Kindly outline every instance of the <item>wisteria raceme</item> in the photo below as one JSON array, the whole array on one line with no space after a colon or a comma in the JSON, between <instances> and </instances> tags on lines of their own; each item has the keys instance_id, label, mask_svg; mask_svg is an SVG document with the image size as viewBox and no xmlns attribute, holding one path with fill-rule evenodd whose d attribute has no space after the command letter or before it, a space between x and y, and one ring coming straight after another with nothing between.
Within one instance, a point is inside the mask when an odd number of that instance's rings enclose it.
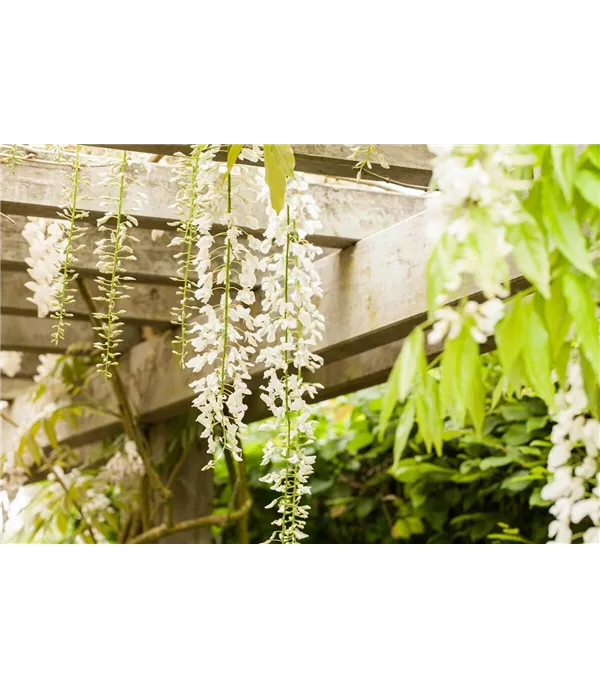
<instances>
[{"instance_id":1,"label":"wisteria raceme","mask_svg":"<svg viewBox=\"0 0 600 688\"><path fill-rule=\"evenodd\" d=\"M11 404L10 417L13 425L4 426L2 436L2 450L4 463L0 472L0 486L14 496L19 487L25 482L28 468L35 463L36 457L28 451L22 453L22 458L17 457L17 449L22 439L37 422L48 418L61 407L69 402L67 388L60 376L54 374L60 356L52 354L44 354L39 356L39 364L33 379L38 384L43 383L43 392L34 398L30 395L21 395ZM41 445L48 443L43 426L35 433Z\"/></svg>"},{"instance_id":2,"label":"wisteria raceme","mask_svg":"<svg viewBox=\"0 0 600 688\"><path fill-rule=\"evenodd\" d=\"M591 524L583 534L583 543L600 544L600 466L598 460L600 448L600 421L585 416L588 405L582 375L581 365L577 355L573 354L567 370L567 390L558 392L555 399L556 410L553 416L555 423L551 436L553 445L548 457L548 468L552 477L541 493L542 498L554 502L550 510L555 520L550 524L548 534L551 541L564 544L571 543L573 535L571 526L588 519Z\"/></svg>"},{"instance_id":3,"label":"wisteria raceme","mask_svg":"<svg viewBox=\"0 0 600 688\"><path fill-rule=\"evenodd\" d=\"M52 340L57 345L64 337L65 326L69 324L67 319L72 316L67 312L67 306L74 302L74 290L70 284L78 276L73 266L76 260L76 253L78 249L77 241L84 235L84 229L77 223L88 216L88 212L77 210L78 198L80 198L81 187L89 182L82 177L81 172L80 147L79 143L76 147L72 174L68 175L64 189L66 197L66 203L59 213L64 219L64 250L61 255L61 261L59 273L55 288L56 300L56 311L50 315L55 321L53 328ZM60 148L58 154L60 161L64 154Z\"/></svg>"},{"instance_id":4,"label":"wisteria raceme","mask_svg":"<svg viewBox=\"0 0 600 688\"><path fill-rule=\"evenodd\" d=\"M355 167L357 171L357 179L361 179L364 169L371 170L373 162L385 169L389 169L389 164L387 163L383 154L378 148L376 144L358 144L350 146L352 152L349 158L357 160Z\"/></svg>"},{"instance_id":5,"label":"wisteria raceme","mask_svg":"<svg viewBox=\"0 0 600 688\"><path fill-rule=\"evenodd\" d=\"M288 544L296 543L305 537L304 529L309 507L301 504L302 498L309 493L308 478L312 474L315 457L307 451L307 446L314 438L314 423L307 400L315 396L319 386L306 381L302 374L304 369L312 372L322 365L322 359L312 351L323 337L324 320L316 305L322 294L319 275L314 266L314 259L320 252L319 248L306 241L306 237L320 227L317 205L307 191L307 183L298 179L288 183L285 210L278 216L271 210L262 251L267 254L260 267L268 273L263 282L263 312L256 319L258 337L265 342L256 360L267 366L261 397L275 418L265 426L278 432L278 442L269 441L264 449L263 465L274 464L273 470L262 478L278 495L268 507L277 507L278 517L272 522L277 528L270 540Z\"/></svg>"},{"instance_id":6,"label":"wisteria raceme","mask_svg":"<svg viewBox=\"0 0 600 688\"><path fill-rule=\"evenodd\" d=\"M528 182L519 178L517 173L524 167L531 167L537 159L522 147L506 145L480 145L472 146L448 144L429 147L436 156L433 173L439 192L427 195L427 230L436 242L429 268L429 280L435 302L432 306L432 314L435 324L429 335L429 344L437 344L446 336L453 338L459 334L464 323L476 341L483 343L493 334L495 325L503 316L503 305L501 299L509 295L506 285L509 278L508 256L513 249L507 239L507 227L517 226L525 220L518 195L528 189ZM472 280L481 290L488 301L480 305L470 301L462 312L442 305L455 297L466 280Z\"/></svg>"},{"instance_id":7,"label":"wisteria raceme","mask_svg":"<svg viewBox=\"0 0 600 688\"><path fill-rule=\"evenodd\" d=\"M200 236L209 237L213 222L216 200L222 178L218 164L214 162L214 156L219 149L218 145L195 144L189 157L181 154L178 161L175 179L179 188L174 207L181 219L176 223L178 233L172 240L169 246L181 247L181 251L174 256L178 261L178 295L181 302L172 310L173 324L178 325L179 331L174 340L175 351L179 358L181 367L186 364L192 319L199 312L196 304L198 284L195 274L196 247ZM212 283L208 283L209 290Z\"/></svg>"},{"instance_id":8,"label":"wisteria raceme","mask_svg":"<svg viewBox=\"0 0 600 688\"><path fill-rule=\"evenodd\" d=\"M123 324L119 317L126 311L118 308L118 301L129 296L126 292L133 288L127 283L135 278L125 274L124 261L136 260L129 242L138 240L129 232L137 223L137 219L125 210L125 193L129 180L127 173L127 153L124 151L119 162L113 165L105 181L107 187L116 189L116 198L109 196L105 200L117 208L108 212L98 221L99 229L109 235L96 242L97 247L94 252L99 257L97 267L101 275L96 279L101 295L95 299L106 304L106 312L94 312L95 319L102 321L102 325L96 328L102 341L93 345L100 350L102 361L97 365L107 378L111 377L111 367L117 365L118 352L117 348L121 341L122 328ZM135 202L138 210L144 196L138 192ZM113 225L107 226L110 221Z\"/></svg>"},{"instance_id":9,"label":"wisteria raceme","mask_svg":"<svg viewBox=\"0 0 600 688\"><path fill-rule=\"evenodd\" d=\"M25 283L26 288L32 291L33 295L27 299L36 305L38 310L38 317L43 318L58 308L57 293L61 269L64 259L66 244L64 228L61 222L49 221L37 218L29 218L22 233L29 246L29 255L24 259L29 267L27 271L31 280Z\"/></svg>"},{"instance_id":10,"label":"wisteria raceme","mask_svg":"<svg viewBox=\"0 0 600 688\"><path fill-rule=\"evenodd\" d=\"M226 450L239 462L242 458L239 436L245 427L243 420L247 408L243 398L250 393L247 382L258 342L251 310L255 300L256 271L258 267L256 252L261 243L246 231L239 222L241 207L256 199L256 194L263 191L259 172L248 173L235 168L229 173L219 167L220 181L215 174L215 164L209 162L198 184L205 190L202 213L196 224L196 254L194 260L194 269L197 275L195 298L200 304L197 321L190 329L191 345L196 355L186 363L195 373L205 373L190 385L197 396L192 404L199 410L198 420L204 428L201 436L207 439L209 452L215 457L205 468L209 468ZM213 233L209 209L215 215L218 224L226 229ZM243 226L249 228L258 227L258 219L245 216ZM245 151L247 156L256 152L250 149Z\"/></svg>"}]
</instances>

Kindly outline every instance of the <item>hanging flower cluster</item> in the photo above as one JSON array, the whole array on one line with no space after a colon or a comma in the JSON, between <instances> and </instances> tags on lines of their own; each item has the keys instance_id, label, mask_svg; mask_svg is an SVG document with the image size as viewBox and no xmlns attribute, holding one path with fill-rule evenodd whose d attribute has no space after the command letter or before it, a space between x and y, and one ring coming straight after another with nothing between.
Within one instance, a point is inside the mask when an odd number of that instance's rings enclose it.
<instances>
[{"instance_id":1,"label":"hanging flower cluster","mask_svg":"<svg viewBox=\"0 0 600 688\"><path fill-rule=\"evenodd\" d=\"M351 154L347 159L353 159L358 161L354 167L357 171L357 180L361 179L364 169L371 170L374 162L385 169L389 169L389 164L387 163L383 154L378 148L376 144L359 144L350 146Z\"/></svg>"},{"instance_id":2,"label":"hanging flower cluster","mask_svg":"<svg viewBox=\"0 0 600 688\"><path fill-rule=\"evenodd\" d=\"M600 421L585 416L588 405L588 401L584 387L581 365L577 356L573 355L567 370L567 391L558 391L555 401L556 411L553 417L555 421L551 437L553 445L548 457L548 469L553 477L542 490L541 497L554 503L550 510L555 519L549 526L548 536L558 543L570 543L572 539L571 523L578 524L588 517L593 525L583 533L583 542L600 544L600 466L598 462L600 447ZM581 459L582 450L576 449L582 445L586 455ZM588 489L589 480L595 482L595 487Z\"/></svg>"},{"instance_id":3,"label":"hanging flower cluster","mask_svg":"<svg viewBox=\"0 0 600 688\"><path fill-rule=\"evenodd\" d=\"M66 197L66 203L59 213L64 218L65 222L62 227L64 249L61 255L60 271L55 286L56 307L55 312L50 315L55 320L52 339L56 345L64 338L65 326L69 324L67 319L72 316L67 311L67 307L74 302L74 290L71 285L77 274L73 266L76 260L77 242L83 235L85 230L77 223L88 216L87 211L77 211L77 204L81 186L88 181L82 178L81 173L80 147L79 143L76 147L72 174L68 175L64 189ZM62 159L62 151L60 148L57 152L58 160Z\"/></svg>"},{"instance_id":4,"label":"hanging flower cluster","mask_svg":"<svg viewBox=\"0 0 600 688\"><path fill-rule=\"evenodd\" d=\"M180 155L174 180L178 185L175 207L181 218L176 224L178 233L172 240L169 246L181 247L181 251L174 256L178 261L178 288L179 304L172 310L173 324L177 326L179 331L174 340L174 352L179 357L181 366L185 366L190 340L190 330L193 324L192 320L199 308L196 304L198 285L195 275L196 269L196 249L199 236L210 236L213 221L214 205L221 177L218 164L214 163L214 157L220 146L197 144L193 148L190 156ZM211 284L207 283L207 288L211 293Z\"/></svg>"},{"instance_id":5,"label":"hanging flower cluster","mask_svg":"<svg viewBox=\"0 0 600 688\"><path fill-rule=\"evenodd\" d=\"M53 375L60 356L52 354L45 354L39 356L39 364L33 379L37 384L43 384L43 393L36 395L34 399L29 395L21 395L11 404L10 417L13 425L4 425L2 435L2 452L3 464L0 473L0 486L14 496L18 488L26 481L28 468L36 463L36 456L29 451L27 444L24 451L18 452L19 445L23 443L23 438L29 434L38 421L43 421L48 418L61 407L69 402L67 388L60 376ZM42 445L48 442L44 428L40 427L33 440Z\"/></svg>"},{"instance_id":6,"label":"hanging flower cluster","mask_svg":"<svg viewBox=\"0 0 600 688\"><path fill-rule=\"evenodd\" d=\"M115 453L99 473L97 479L100 484L104 483L125 488L131 488L137 485L140 478L145 474L145 468L141 457L134 441L130 440L126 440L122 451L120 450Z\"/></svg>"},{"instance_id":7,"label":"hanging flower cluster","mask_svg":"<svg viewBox=\"0 0 600 688\"><path fill-rule=\"evenodd\" d=\"M427 195L427 230L437 243L428 266L429 304L435 324L429 335L429 342L437 345L445 336L455 338L465 324L477 342L484 343L504 313L501 299L508 296L509 267L507 257L513 249L507 238L507 229L521 225L525 219L518 194L528 189L528 182L521 179L521 169L535 164L537 158L516 146L484 145L450 145L428 146L436 156L433 173L439 192ZM456 297L466 281L472 282L480 288L487 302L481 305L471 301L463 311L441 306Z\"/></svg>"},{"instance_id":8,"label":"hanging flower cluster","mask_svg":"<svg viewBox=\"0 0 600 688\"><path fill-rule=\"evenodd\" d=\"M255 301L256 271L258 267L256 252L261 243L244 228L258 227L258 219L246 216L245 208L248 200L261 189L256 173L233 175L232 171L220 171L220 182L215 174L215 164L207 163L205 177L202 182L204 202L199 204L201 215L196 224L196 253L193 264L197 276L194 297L200 303L197 322L188 330L193 337L190 343L196 355L186 363L196 373L201 373L208 366L210 371L190 385L197 396L192 404L200 411L198 420L204 428L201 436L207 439L209 452L215 457L205 468L210 468L225 451L229 451L235 460L242 461L239 433L245 428L243 420L247 408L243 398L250 393L247 382L258 342L251 308ZM208 214L211 211L222 231L214 231ZM250 149L245 153L252 156L255 151Z\"/></svg>"},{"instance_id":9,"label":"hanging flower cluster","mask_svg":"<svg viewBox=\"0 0 600 688\"><path fill-rule=\"evenodd\" d=\"M44 318L52 311L58 309L57 292L61 269L64 259L67 242L64 237L64 230L61 223L37 218L29 218L22 233L29 246L29 255L24 259L29 267L27 271L31 279L24 285L34 293L28 299L38 307L38 317Z\"/></svg>"},{"instance_id":10,"label":"hanging flower cluster","mask_svg":"<svg viewBox=\"0 0 600 688\"><path fill-rule=\"evenodd\" d=\"M109 204L117 207L105 214L98 222L98 227L109 235L96 242L97 247L94 252L99 257L97 268L101 274L96 280L101 294L96 300L106 303L106 312L94 312L94 318L102 321L102 325L96 328L102 341L93 345L101 351L101 361L97 366L104 374L105 378L111 377L111 367L117 365L118 352L117 348L121 341L122 328L123 324L119 317L126 311L118 308L118 301L127 297L127 291L133 288L127 283L135 278L125 275L124 261L136 260L129 242L138 240L130 232L133 227L137 225L137 219L125 210L125 193L129 180L127 173L127 153L124 151L119 162L113 165L104 183L108 187L116 188L117 195L106 199ZM113 226L106 226L110 221Z\"/></svg>"},{"instance_id":11,"label":"hanging flower cluster","mask_svg":"<svg viewBox=\"0 0 600 688\"><path fill-rule=\"evenodd\" d=\"M320 385L308 383L303 377L303 370L313 372L322 365L322 359L311 351L323 337L324 320L316 304L322 293L319 275L314 266L314 260L321 249L306 241L306 237L320 227L317 205L307 191L307 184L299 179L288 183L286 208L279 216L271 211L262 251L267 254L261 266L268 274L263 281L263 313L256 317L258 337L265 342L257 357L257 362L266 366L262 398L275 418L265 426L278 432L278 442L269 441L265 447L262 465L273 464L280 465L262 478L278 495L268 507L277 507L278 517L272 522L277 528L270 541L278 540L285 544L293 544L305 537L304 529L309 507L301 504L302 498L309 493L308 479L313 470L315 456L307 452L307 446L314 438L314 426L307 400L314 397Z\"/></svg>"}]
</instances>

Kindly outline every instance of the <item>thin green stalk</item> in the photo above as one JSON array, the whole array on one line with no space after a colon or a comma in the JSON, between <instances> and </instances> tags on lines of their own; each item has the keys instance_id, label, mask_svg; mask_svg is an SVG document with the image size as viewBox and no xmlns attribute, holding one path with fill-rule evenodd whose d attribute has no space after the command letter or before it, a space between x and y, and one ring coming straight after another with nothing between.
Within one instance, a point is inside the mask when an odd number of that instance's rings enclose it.
<instances>
[{"instance_id":1,"label":"thin green stalk","mask_svg":"<svg viewBox=\"0 0 600 688\"><path fill-rule=\"evenodd\" d=\"M228 339L228 325L230 293L230 277L231 255L231 243L229 237L227 240L226 262L225 285L224 325L223 348L221 367L221 388L220 392L222 400L225 390L225 369ZM231 172L227 174L228 187L228 196L227 209L228 215L230 215L232 206L231 191Z\"/></svg>"},{"instance_id":2,"label":"thin green stalk","mask_svg":"<svg viewBox=\"0 0 600 688\"><path fill-rule=\"evenodd\" d=\"M284 353L285 364L284 379L285 396L284 401L287 430L286 447L286 469L284 487L284 500L282 518L282 541L285 541L287 528L286 523L288 508L288 493L290 464L289 460L291 439L291 420L289 408L289 356L287 347ZM287 307L289 295L289 258L291 239L290 231L286 235L285 265L284 300L286 304L286 311L284 315L287 321ZM290 210L288 205L286 210L287 214L287 225L289 230L290 222ZM286 326L285 339L286 346L289 340L289 330Z\"/></svg>"},{"instance_id":3,"label":"thin green stalk","mask_svg":"<svg viewBox=\"0 0 600 688\"><path fill-rule=\"evenodd\" d=\"M64 258L61 291L59 297L60 310L55 317L57 321L54 326L54 331L52 335L52 340L55 345L58 345L59 341L64 338L65 303L67 296L67 290L69 279L69 270L70 256L72 247L73 235L75 231L75 223L77 215L77 200L79 180L80 164L80 144L76 144L76 149L74 166L73 193L71 201L71 210L67 244Z\"/></svg>"},{"instance_id":4,"label":"thin green stalk","mask_svg":"<svg viewBox=\"0 0 600 688\"><path fill-rule=\"evenodd\" d=\"M105 343L106 353L104 363L104 371L105 377L110 377L110 355L112 336L112 331L114 316L115 293L116 289L119 254L121 246L121 222L125 184L125 177L127 158L127 151L123 151L120 173L120 181L118 205L116 218L115 241L113 252L113 261L110 285L108 296L107 319L105 338Z\"/></svg>"},{"instance_id":5,"label":"thin green stalk","mask_svg":"<svg viewBox=\"0 0 600 688\"><path fill-rule=\"evenodd\" d=\"M200 148L193 152L193 157L189 191L190 195L190 205L188 219L186 225L186 231L185 240L187 244L187 252L186 256L181 300L180 305L181 319L180 323L181 329L181 341L180 366L185 368L185 357L188 342L186 328L187 304L189 284L189 275L192 258L192 253L194 245L195 232L193 222L196 211L196 181L199 164Z\"/></svg>"}]
</instances>

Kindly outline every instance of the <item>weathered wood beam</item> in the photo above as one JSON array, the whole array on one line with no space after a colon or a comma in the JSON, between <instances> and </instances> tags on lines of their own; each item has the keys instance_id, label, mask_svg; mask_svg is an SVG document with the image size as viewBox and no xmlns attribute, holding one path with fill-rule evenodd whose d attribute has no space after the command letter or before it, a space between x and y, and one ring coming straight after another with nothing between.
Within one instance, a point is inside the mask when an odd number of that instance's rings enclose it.
<instances>
[{"instance_id":1,"label":"weathered wood beam","mask_svg":"<svg viewBox=\"0 0 600 688\"><path fill-rule=\"evenodd\" d=\"M8 401L12 401L18 396L25 394L30 390L33 384L33 380L29 380L22 378L14 378L14 379L2 377L0 381L0 399Z\"/></svg>"},{"instance_id":2,"label":"weathered wood beam","mask_svg":"<svg viewBox=\"0 0 600 688\"><path fill-rule=\"evenodd\" d=\"M131 261L127 267L127 273L135 278L137 282L173 286L172 278L177 273L177 262L174 257L176 249L167 247L173 232L151 241L147 229L135 229L130 234L140 241L132 243L137 261ZM3 270L26 272L28 267L25 260L29 253L29 246L22 235L25 225L28 221L26 217L14 215L8 220L2 218L1 225L2 240L1 265ZM95 278L100 274L97 268L98 257L93 254L96 244L102 235L95 225L85 224L85 235L78 245L76 267L79 274L85 278Z\"/></svg>"},{"instance_id":3,"label":"weathered wood beam","mask_svg":"<svg viewBox=\"0 0 600 688\"><path fill-rule=\"evenodd\" d=\"M2 380L7 379L32 379L36 373L39 362L39 354L28 352L24 352L21 361L21 368L13 378L8 378L2 372Z\"/></svg>"},{"instance_id":4,"label":"weathered wood beam","mask_svg":"<svg viewBox=\"0 0 600 688\"><path fill-rule=\"evenodd\" d=\"M138 326L146 325L159 329L171 327L171 309L179 302L175 286L161 286L130 282L132 289L127 300L123 302L126 313L122 316L123 322ZM29 278L26 273L9 271L3 265L0 280L0 312L5 315L19 315L37 318L37 307L28 298L32 293L24 285ZM89 313L78 292L74 293L75 301L66 308L73 316L69 321L89 321ZM96 283L89 281L88 286L94 298L99 294ZM99 312L106 310L103 302L97 302Z\"/></svg>"},{"instance_id":5,"label":"weathered wood beam","mask_svg":"<svg viewBox=\"0 0 600 688\"><path fill-rule=\"evenodd\" d=\"M325 287L321 308L327 324L324 340L316 349L324 358L327 364L323 370L336 370L330 366L336 363L341 375L350 376L358 356L364 355L363 361L370 361L370 351L393 343L404 337L426 317L425 265L431 246L421 226L422 218L416 218L380 232L352 247L327 257L318 263L318 268ZM152 361L151 385L140 394L136 392L138 409L143 421L154 422L178 415L188 409L194 396L188 386L194 376L187 370L178 367L167 344L158 345L155 340L136 347L127 355L125 373L136 378L137 360ZM83 424L78 434L68 436L72 442L92 441L108 430L114 431L116 426L102 417ZM256 366L249 385L255 391L262 382L263 368ZM527 283L515 273L514 288L522 288ZM365 372L364 378L372 385L378 379ZM336 395L340 393L344 383L334 387ZM364 382L361 374L357 386ZM394 354L386 353L390 361Z\"/></svg>"},{"instance_id":6,"label":"weathered wood beam","mask_svg":"<svg viewBox=\"0 0 600 688\"><path fill-rule=\"evenodd\" d=\"M377 144L391 168L387 169L376 163L370 169L364 168L363 178L378 178L383 177L392 181L413 186L427 187L431 178L432 156L425 144ZM302 172L342 178L356 178L357 172L355 168L356 160L347 159L352 152L348 144L292 144L296 160L296 169ZM173 155L178 152L188 154L191 150L191 144L89 144L89 145L113 149L161 155ZM227 158L224 150L218 157L223 161ZM246 161L243 164L254 164Z\"/></svg>"},{"instance_id":7,"label":"weathered wood beam","mask_svg":"<svg viewBox=\"0 0 600 688\"><path fill-rule=\"evenodd\" d=\"M412 214L422 207L422 198L396 193L334 187L322 184L310 186L310 190L321 210L322 230L311 238L314 243L327 248L344 248ZM11 215L56 218L57 211L64 203L63 185L68 167L40 161L28 161L15 168L14 173L8 171L3 175L2 194L0 209L5 215ZM177 186L172 180L173 168L155 165L132 165L136 183L129 186L125 198L125 205L128 210L141 191L147 195L147 201L143 211L134 213L141 229L165 229L172 232L170 224L177 219L173 206L177 192ZM105 214L104 197L107 193L102 183L106 172L105 168L92 167L84 169L83 176L91 184L84 199L77 206L89 212L89 221L94 222ZM248 202L236 206L234 198L234 218L239 212L239 224L243 227L244 217L251 215L257 218L261 228L250 233L260 236L267 223L264 204ZM154 271L142 266L142 272L149 273ZM215 225L215 231L221 231L222 227ZM178 251L171 249L170 256Z\"/></svg>"},{"instance_id":8,"label":"weathered wood beam","mask_svg":"<svg viewBox=\"0 0 600 688\"><path fill-rule=\"evenodd\" d=\"M86 344L95 341L96 334L88 323L80 322L73 322L66 328L65 339L56 346L52 344L51 339L53 320L49 318L42 319L24 316L4 315L2 321L0 344L0 348L4 350L37 353L64 353L71 346L77 344ZM125 325L120 336L123 340L118 350L125 351L141 340L139 329L131 325Z\"/></svg>"}]
</instances>

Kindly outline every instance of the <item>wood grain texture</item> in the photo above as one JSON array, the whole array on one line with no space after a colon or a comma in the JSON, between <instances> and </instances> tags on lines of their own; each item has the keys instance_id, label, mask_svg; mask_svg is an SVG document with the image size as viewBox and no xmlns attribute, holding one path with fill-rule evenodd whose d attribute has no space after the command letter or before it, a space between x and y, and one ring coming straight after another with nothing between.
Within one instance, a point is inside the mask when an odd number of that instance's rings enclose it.
<instances>
[{"instance_id":1,"label":"wood grain texture","mask_svg":"<svg viewBox=\"0 0 600 688\"><path fill-rule=\"evenodd\" d=\"M328 248L344 248L414 213L416 208L422 207L422 198L402 194L352 188L336 188L329 185L314 184L309 189L321 211L322 229L310 239L316 244ZM7 172L3 175L0 204L0 210L6 215L56 218L57 211L64 203L63 185L68 167L33 161L29 161L17 167L13 173ZM177 184L172 181L173 170L165 166L132 164L131 171L137 182L128 187L125 197L125 209L130 212L140 193L145 193L148 197L142 211L133 213L138 221L140 229L161 229L174 232L170 224L178 219L172 206L177 194ZM90 182L90 186L77 208L89 212L89 222L93 223L105 214L104 197L107 193L102 183L107 171L104 167L83 168L82 177ZM243 216L248 214L258 218L260 229L251 231L253 235L261 236L266 226L266 211L263 203L249 202L236 206L234 197L234 218L239 212L239 225L243 226ZM224 227L215 224L214 231L219 233ZM143 267L142 272L148 273L154 270ZM173 250L166 253L171 256L177 251Z\"/></svg>"},{"instance_id":2,"label":"wood grain texture","mask_svg":"<svg viewBox=\"0 0 600 688\"><path fill-rule=\"evenodd\" d=\"M377 179L378 175L395 182L403 184L427 187L430 181L433 157L425 144L377 144L391 168L387 169L378 164L373 164L372 170L365 169L362 177ZM352 151L349 144L292 144L296 160L296 170L307 173L343 178L357 178L356 160L347 160ZM192 144L87 144L93 146L152 154L164 156L179 153L190 154ZM225 160L226 156L224 152L219 154L219 159Z\"/></svg>"}]
</instances>

